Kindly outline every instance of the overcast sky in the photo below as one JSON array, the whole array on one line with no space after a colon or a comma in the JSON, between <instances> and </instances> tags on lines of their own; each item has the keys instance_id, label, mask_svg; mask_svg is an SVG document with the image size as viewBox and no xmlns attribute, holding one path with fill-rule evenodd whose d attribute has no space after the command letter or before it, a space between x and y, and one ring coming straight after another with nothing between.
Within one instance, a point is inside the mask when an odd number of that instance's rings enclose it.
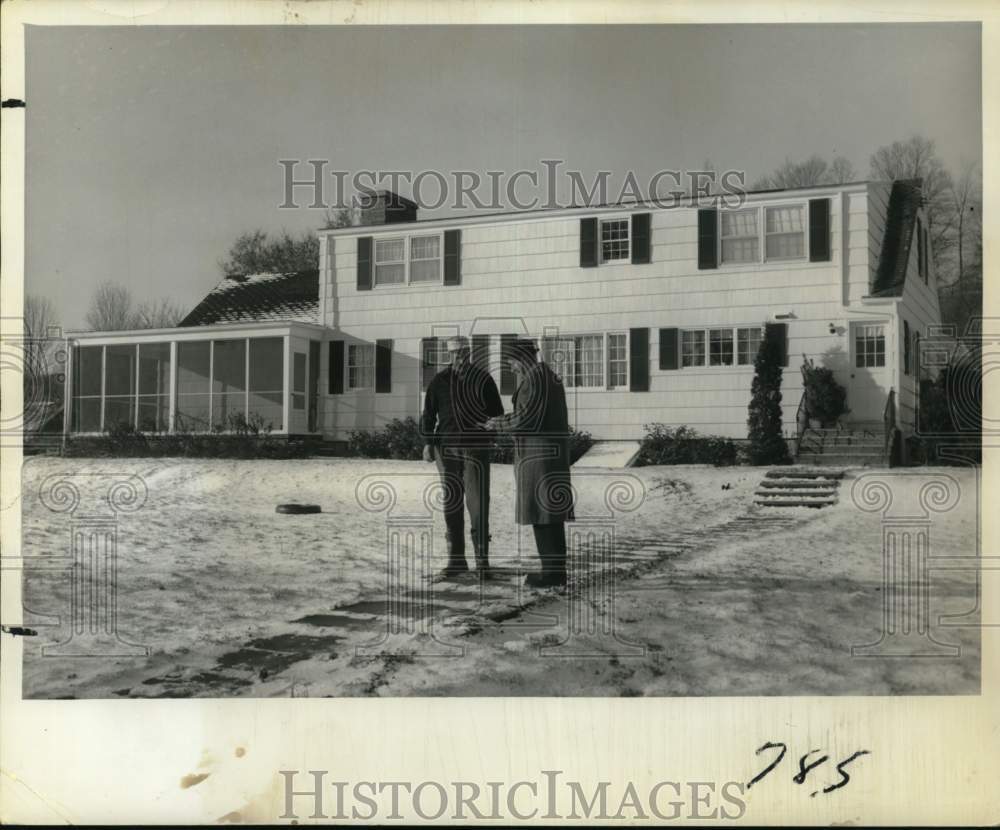
<instances>
[{"instance_id":1,"label":"overcast sky","mask_svg":"<svg viewBox=\"0 0 1000 830\"><path fill-rule=\"evenodd\" d=\"M589 178L598 170L612 170L619 181L629 169L646 182L657 170L697 168L710 159L717 169L745 169L749 182L790 158L846 156L865 179L870 155L879 146L917 133L933 139L950 169L981 158L981 53L979 24L801 26L397 27L30 28L27 37L27 291L51 298L64 328L79 328L95 286L108 278L129 286L137 300L171 297L189 309L220 279L217 263L239 233L255 228L300 231L321 225L323 211L277 209L283 197L280 159L328 159L332 168L344 170L541 170L541 159L562 159Z\"/></svg>"}]
</instances>

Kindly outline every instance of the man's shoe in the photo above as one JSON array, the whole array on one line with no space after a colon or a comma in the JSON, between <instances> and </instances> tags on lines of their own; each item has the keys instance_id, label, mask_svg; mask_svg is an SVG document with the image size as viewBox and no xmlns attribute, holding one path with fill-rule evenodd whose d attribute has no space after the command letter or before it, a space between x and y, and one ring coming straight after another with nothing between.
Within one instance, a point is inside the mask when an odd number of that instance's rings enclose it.
<instances>
[{"instance_id":1,"label":"man's shoe","mask_svg":"<svg viewBox=\"0 0 1000 830\"><path fill-rule=\"evenodd\" d=\"M531 573L526 576L525 585L532 588L544 588L565 586L567 581L566 574L540 573Z\"/></svg>"}]
</instances>

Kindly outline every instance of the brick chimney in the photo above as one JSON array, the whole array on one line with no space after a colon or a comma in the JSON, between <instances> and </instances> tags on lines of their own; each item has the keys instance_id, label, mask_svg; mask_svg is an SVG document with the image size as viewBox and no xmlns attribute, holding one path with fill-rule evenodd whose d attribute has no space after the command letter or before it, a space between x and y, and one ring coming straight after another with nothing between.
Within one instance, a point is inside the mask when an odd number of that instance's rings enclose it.
<instances>
[{"instance_id":1,"label":"brick chimney","mask_svg":"<svg viewBox=\"0 0 1000 830\"><path fill-rule=\"evenodd\" d=\"M377 190L374 196L368 196L366 201L362 203L360 210L360 226L381 225L416 221L418 204L391 191L385 190Z\"/></svg>"}]
</instances>

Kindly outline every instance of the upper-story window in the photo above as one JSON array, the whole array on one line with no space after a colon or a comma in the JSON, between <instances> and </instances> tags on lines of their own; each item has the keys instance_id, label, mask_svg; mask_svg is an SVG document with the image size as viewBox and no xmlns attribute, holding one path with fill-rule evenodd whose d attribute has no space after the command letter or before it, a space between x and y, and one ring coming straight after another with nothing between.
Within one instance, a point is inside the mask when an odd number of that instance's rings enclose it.
<instances>
[{"instance_id":1,"label":"upper-story window","mask_svg":"<svg viewBox=\"0 0 1000 830\"><path fill-rule=\"evenodd\" d=\"M721 212L721 263L726 264L751 263L806 259L805 207L801 204L746 208Z\"/></svg>"},{"instance_id":2,"label":"upper-story window","mask_svg":"<svg viewBox=\"0 0 1000 830\"><path fill-rule=\"evenodd\" d=\"M374 286L399 285L413 283L440 283L442 279L442 249L440 233L426 234L376 239L374 243Z\"/></svg>"},{"instance_id":3,"label":"upper-story window","mask_svg":"<svg viewBox=\"0 0 1000 830\"><path fill-rule=\"evenodd\" d=\"M758 208L722 212L721 257L723 263L746 263L759 261Z\"/></svg>"},{"instance_id":4,"label":"upper-story window","mask_svg":"<svg viewBox=\"0 0 1000 830\"><path fill-rule=\"evenodd\" d=\"M600 224L601 238L601 258L602 262L621 260L629 260L630 256L629 220L626 218L620 219L602 220Z\"/></svg>"}]
</instances>

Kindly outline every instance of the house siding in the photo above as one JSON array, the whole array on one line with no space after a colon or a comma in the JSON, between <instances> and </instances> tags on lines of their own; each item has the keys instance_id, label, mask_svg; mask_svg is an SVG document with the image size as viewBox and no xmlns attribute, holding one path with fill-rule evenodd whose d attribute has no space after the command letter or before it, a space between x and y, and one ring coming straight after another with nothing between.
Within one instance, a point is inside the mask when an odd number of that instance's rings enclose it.
<instances>
[{"instance_id":1,"label":"house siding","mask_svg":"<svg viewBox=\"0 0 1000 830\"><path fill-rule=\"evenodd\" d=\"M328 236L322 250L320 307L332 337L369 342L388 337L394 340L392 392L377 394L368 390L329 395L326 366L321 367L322 429L329 438L344 439L351 429L371 429L393 418L419 414L421 405L420 340L430 335L519 333L537 337L543 333L627 332L630 328L649 327L650 391L567 389L571 423L604 439L634 439L643 436L645 423L686 424L705 433L744 438L753 366L659 369L659 328L760 325L787 311L795 316L787 321L789 362L783 384L785 430L792 435L802 385L798 368L803 354L832 367L842 384L849 381L849 342L843 330L831 335L829 325L844 326L844 299L853 304L869 293L872 245L869 215L874 200L866 189L856 187L831 194L831 261L820 263L803 261L697 269L697 211L691 207L651 211L651 263L618 263L583 269L579 263L579 215L462 226L462 285L381 287L359 292L356 287L357 236L419 231L421 226L359 229L357 235ZM499 342L492 338L490 366L499 385ZM747 205L808 201L810 193L786 199L749 200Z\"/></svg>"}]
</instances>

